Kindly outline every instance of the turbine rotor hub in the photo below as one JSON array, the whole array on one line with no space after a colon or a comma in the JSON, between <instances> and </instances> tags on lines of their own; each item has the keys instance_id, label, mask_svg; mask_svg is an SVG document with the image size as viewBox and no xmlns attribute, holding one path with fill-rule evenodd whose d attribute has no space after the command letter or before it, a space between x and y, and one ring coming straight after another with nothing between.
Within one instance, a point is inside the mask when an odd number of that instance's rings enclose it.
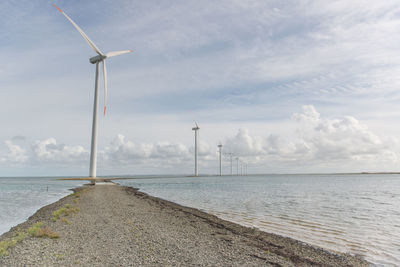
<instances>
[{"instance_id":1,"label":"turbine rotor hub","mask_svg":"<svg viewBox=\"0 0 400 267\"><path fill-rule=\"evenodd\" d=\"M89 59L90 63L94 64L104 60L106 57L107 56L102 55L98 55L93 57L92 57Z\"/></svg>"}]
</instances>

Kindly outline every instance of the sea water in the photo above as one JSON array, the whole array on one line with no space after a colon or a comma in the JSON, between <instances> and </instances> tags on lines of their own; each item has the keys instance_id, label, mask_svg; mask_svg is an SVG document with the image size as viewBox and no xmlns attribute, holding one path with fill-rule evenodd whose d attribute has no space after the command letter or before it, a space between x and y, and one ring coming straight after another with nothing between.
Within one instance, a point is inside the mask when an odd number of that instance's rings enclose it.
<instances>
[{"instance_id":1,"label":"sea water","mask_svg":"<svg viewBox=\"0 0 400 267\"><path fill-rule=\"evenodd\" d=\"M0 177L0 235L10 230L10 228L19 224L25 221L39 209L42 207L52 203L73 192L68 189L77 187L83 184L85 182L77 181L61 181L54 178L24 177L14 177L10 178L4 177Z\"/></svg>"},{"instance_id":2,"label":"sea water","mask_svg":"<svg viewBox=\"0 0 400 267\"><path fill-rule=\"evenodd\" d=\"M400 175L258 175L256 176L160 177L140 177L134 180L117 180L122 185L132 186L152 195L211 213L221 218L266 231L290 237L331 250L359 255L378 266L400 266ZM6 232L12 227L26 220L40 208L54 202L71 193L70 189L86 183L79 181L62 181L51 178L25 177L21 178L0 178L0 234Z\"/></svg>"},{"instance_id":3,"label":"sea water","mask_svg":"<svg viewBox=\"0 0 400 267\"><path fill-rule=\"evenodd\" d=\"M187 206L194 207L227 220L233 221L246 226L256 227L262 230L290 237L333 251L343 252L361 256L378 266L400 266L400 175L352 175L277 175L192 177L160 178L129 180L117 181L121 184L136 187L149 194Z\"/></svg>"}]
</instances>

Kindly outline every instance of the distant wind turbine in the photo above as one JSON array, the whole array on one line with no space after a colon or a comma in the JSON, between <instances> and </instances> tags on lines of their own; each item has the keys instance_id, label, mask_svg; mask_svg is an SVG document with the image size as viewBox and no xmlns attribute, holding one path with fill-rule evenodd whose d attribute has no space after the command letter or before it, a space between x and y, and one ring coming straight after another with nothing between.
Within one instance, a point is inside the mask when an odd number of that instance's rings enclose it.
<instances>
[{"instance_id":1,"label":"distant wind turbine","mask_svg":"<svg viewBox=\"0 0 400 267\"><path fill-rule=\"evenodd\" d=\"M236 164L237 162L237 167L236 165L237 169L237 176L239 176L239 157L236 157L236 162L237 160Z\"/></svg>"},{"instance_id":2,"label":"distant wind turbine","mask_svg":"<svg viewBox=\"0 0 400 267\"><path fill-rule=\"evenodd\" d=\"M198 157L198 132L200 128L199 127L196 121L195 124L196 126L191 129L195 131L195 176L198 176L198 161L197 163Z\"/></svg>"},{"instance_id":3,"label":"distant wind turbine","mask_svg":"<svg viewBox=\"0 0 400 267\"><path fill-rule=\"evenodd\" d=\"M232 168L233 164L232 163L232 159L233 153L231 152L227 154L230 156L230 175L233 175Z\"/></svg>"},{"instance_id":4,"label":"distant wind turbine","mask_svg":"<svg viewBox=\"0 0 400 267\"><path fill-rule=\"evenodd\" d=\"M221 144L218 145L219 151L219 175L222 176L222 149L223 145Z\"/></svg>"},{"instance_id":5,"label":"distant wind turbine","mask_svg":"<svg viewBox=\"0 0 400 267\"><path fill-rule=\"evenodd\" d=\"M91 64L96 64L95 85L94 106L93 111L92 134L91 145L90 166L89 177L94 179L91 181L95 184L96 173L97 151L97 144L98 126L97 122L98 114L98 110L99 96L98 92L99 74L99 63L101 62L103 65L104 89L104 115L106 114L107 94L107 76L106 65L105 60L111 57L133 52L132 50L114 51L103 54L100 50L74 21L58 7L54 5L73 25L92 48L98 55L90 58L89 60Z\"/></svg>"}]
</instances>

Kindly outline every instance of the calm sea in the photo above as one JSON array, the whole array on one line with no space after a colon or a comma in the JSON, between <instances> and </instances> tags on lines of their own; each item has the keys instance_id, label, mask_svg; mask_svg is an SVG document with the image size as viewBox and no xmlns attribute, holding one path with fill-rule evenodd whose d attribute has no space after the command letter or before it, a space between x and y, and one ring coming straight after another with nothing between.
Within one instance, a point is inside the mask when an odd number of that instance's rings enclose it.
<instances>
[{"instance_id":1,"label":"calm sea","mask_svg":"<svg viewBox=\"0 0 400 267\"><path fill-rule=\"evenodd\" d=\"M139 188L143 192L187 206L191 206L216 215L222 218L248 226L298 239L327 249L361 255L378 266L400 266L400 175L262 175L256 176L190 177L160 177L117 181L121 184ZM69 189L83 184L83 182L71 181L57 181L51 178L0 178L0 234L7 231L13 226L24 221L39 208L53 202L70 193Z\"/></svg>"},{"instance_id":2,"label":"calm sea","mask_svg":"<svg viewBox=\"0 0 400 267\"><path fill-rule=\"evenodd\" d=\"M400 266L400 175L264 175L260 176L226 176L220 177L178 178L126 180L119 183L139 188L143 192L187 206L194 207L234 222L290 237L331 250L361 255L366 259L378 266Z\"/></svg>"}]
</instances>

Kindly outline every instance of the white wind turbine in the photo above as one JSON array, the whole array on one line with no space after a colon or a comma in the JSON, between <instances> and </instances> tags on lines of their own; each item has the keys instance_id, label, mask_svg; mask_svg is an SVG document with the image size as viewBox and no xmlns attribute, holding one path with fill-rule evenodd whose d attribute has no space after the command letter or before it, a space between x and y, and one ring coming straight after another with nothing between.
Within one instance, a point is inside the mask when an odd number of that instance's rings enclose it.
<instances>
[{"instance_id":1,"label":"white wind turbine","mask_svg":"<svg viewBox=\"0 0 400 267\"><path fill-rule=\"evenodd\" d=\"M195 176L198 176L198 165L197 161L198 157L198 132L200 128L199 127L196 121L195 124L196 126L191 129L195 131Z\"/></svg>"},{"instance_id":2,"label":"white wind turbine","mask_svg":"<svg viewBox=\"0 0 400 267\"><path fill-rule=\"evenodd\" d=\"M236 161L237 167L236 165L237 172L237 176L239 176L239 157L236 157Z\"/></svg>"},{"instance_id":3,"label":"white wind turbine","mask_svg":"<svg viewBox=\"0 0 400 267\"><path fill-rule=\"evenodd\" d=\"M104 89L104 116L106 112L107 96L107 76L106 65L105 61L107 58L128 53L133 52L132 50L114 51L103 54L100 50L90 39L76 23L58 7L54 5L73 25L98 55L90 58L89 60L91 64L96 64L95 87L94 104L93 113L92 134L91 145L90 166L89 177L92 178L92 182L95 183L96 176L97 148L97 143L98 123L97 125L99 96L98 92L99 74L99 63L101 62L103 65Z\"/></svg>"},{"instance_id":4,"label":"white wind turbine","mask_svg":"<svg viewBox=\"0 0 400 267\"><path fill-rule=\"evenodd\" d=\"M219 176L222 176L222 149L223 145L221 143L218 145L219 151Z\"/></svg>"}]
</instances>

